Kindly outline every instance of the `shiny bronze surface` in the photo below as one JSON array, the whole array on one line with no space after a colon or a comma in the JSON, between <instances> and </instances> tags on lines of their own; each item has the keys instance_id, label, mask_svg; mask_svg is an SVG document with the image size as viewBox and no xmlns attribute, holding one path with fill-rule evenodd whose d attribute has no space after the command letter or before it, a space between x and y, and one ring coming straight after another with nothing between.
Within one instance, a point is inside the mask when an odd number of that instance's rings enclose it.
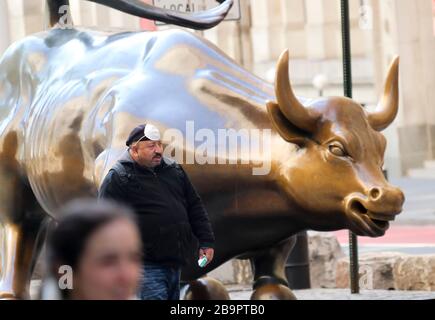
<instances>
[{"instance_id":1,"label":"shiny bronze surface","mask_svg":"<svg viewBox=\"0 0 435 320\"><path fill-rule=\"evenodd\" d=\"M224 285L219 281L215 279L209 277L205 277L197 280L192 281L185 286L182 290L181 295L181 299L186 300L230 300L229 294Z\"/></svg>"},{"instance_id":2,"label":"shiny bronze surface","mask_svg":"<svg viewBox=\"0 0 435 320\"><path fill-rule=\"evenodd\" d=\"M267 284L253 291L251 296L251 300L296 300L296 297L290 289L286 286L279 284Z\"/></svg>"},{"instance_id":3,"label":"shiny bronze surface","mask_svg":"<svg viewBox=\"0 0 435 320\"><path fill-rule=\"evenodd\" d=\"M33 263L37 258L47 216L56 218L57 209L68 200L83 196L96 196L99 185L107 172L125 150L125 140L132 127L142 123L153 123L164 133L168 129L177 129L185 139L188 132L185 122L193 120L196 130L207 128L217 137L219 129L262 129L261 134L252 138L251 144L258 145L266 129L271 130L271 157L263 161L270 166L270 173L263 175L252 175L255 161L241 162L248 156L241 151L234 164L217 155L211 157L218 163L224 159L227 164L183 164L207 207L216 237L215 259L205 268L198 268L196 256L192 256L192 263L183 270L183 280L194 280L234 257L250 258L253 264L255 280L265 276L276 278L285 284L284 265L293 244L292 235L304 229L327 231L349 228L361 236L382 236L388 227L388 223L401 211L404 197L400 190L392 186L385 180L381 171L386 141L379 131L391 123L397 111L398 95L398 60L393 64L386 82L385 95L376 113L369 114L357 102L341 97L322 98L310 100L295 97L288 79L288 53L282 54L278 67L276 88L244 69L209 42L187 31L133 32L110 34L88 30L55 28L29 37L12 45L0 61L0 218L2 226L0 242L0 297L26 297ZM173 150L181 150L186 160L202 142L197 140L193 146L176 142Z\"/></svg>"}]
</instances>

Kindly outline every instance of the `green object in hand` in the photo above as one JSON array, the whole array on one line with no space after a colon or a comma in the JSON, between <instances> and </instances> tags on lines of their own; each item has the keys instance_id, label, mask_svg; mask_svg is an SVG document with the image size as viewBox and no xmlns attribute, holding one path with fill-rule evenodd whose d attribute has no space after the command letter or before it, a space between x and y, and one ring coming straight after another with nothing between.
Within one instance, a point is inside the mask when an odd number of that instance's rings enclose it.
<instances>
[{"instance_id":1,"label":"green object in hand","mask_svg":"<svg viewBox=\"0 0 435 320\"><path fill-rule=\"evenodd\" d=\"M207 260L208 261L206 256L204 255L198 260L198 264L201 268L203 267L207 264Z\"/></svg>"}]
</instances>

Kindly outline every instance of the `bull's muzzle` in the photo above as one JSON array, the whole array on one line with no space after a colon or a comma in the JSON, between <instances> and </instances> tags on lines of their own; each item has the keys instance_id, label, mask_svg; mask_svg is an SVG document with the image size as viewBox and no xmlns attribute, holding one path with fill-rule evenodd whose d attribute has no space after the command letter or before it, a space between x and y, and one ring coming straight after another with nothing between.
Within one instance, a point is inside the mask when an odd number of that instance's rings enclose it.
<instances>
[{"instance_id":1,"label":"bull's muzzle","mask_svg":"<svg viewBox=\"0 0 435 320\"><path fill-rule=\"evenodd\" d=\"M367 190L366 194L356 193L347 196L345 202L345 208L346 214L349 219L350 229L359 235L375 237L384 235L389 226L389 221L394 221L397 214L401 213L405 197L402 191L398 188L391 186L384 186L382 187L373 187Z\"/></svg>"}]
</instances>

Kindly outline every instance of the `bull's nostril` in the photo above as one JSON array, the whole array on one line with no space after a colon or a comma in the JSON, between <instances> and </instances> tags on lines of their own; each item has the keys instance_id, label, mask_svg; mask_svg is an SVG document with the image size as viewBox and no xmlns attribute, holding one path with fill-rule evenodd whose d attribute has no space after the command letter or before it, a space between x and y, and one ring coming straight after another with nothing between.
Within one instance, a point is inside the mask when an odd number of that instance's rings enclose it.
<instances>
[{"instance_id":1,"label":"bull's nostril","mask_svg":"<svg viewBox=\"0 0 435 320\"><path fill-rule=\"evenodd\" d=\"M372 188L369 193L370 195L371 200L376 200L380 197L381 193L381 191L377 188Z\"/></svg>"},{"instance_id":2,"label":"bull's nostril","mask_svg":"<svg viewBox=\"0 0 435 320\"><path fill-rule=\"evenodd\" d=\"M366 214L368 211L361 202L360 202L356 200L352 201L350 208L353 212L360 214Z\"/></svg>"}]
</instances>

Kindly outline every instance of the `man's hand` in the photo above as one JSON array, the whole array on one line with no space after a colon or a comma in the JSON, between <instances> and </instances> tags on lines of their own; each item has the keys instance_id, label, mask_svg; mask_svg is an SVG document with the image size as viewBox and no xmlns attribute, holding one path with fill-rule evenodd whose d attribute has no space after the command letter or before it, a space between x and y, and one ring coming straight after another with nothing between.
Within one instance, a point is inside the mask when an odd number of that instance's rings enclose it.
<instances>
[{"instance_id":1,"label":"man's hand","mask_svg":"<svg viewBox=\"0 0 435 320\"><path fill-rule=\"evenodd\" d=\"M214 249L212 248L200 248L199 253L199 258L200 258L204 255L206 256L207 260L207 265L212 261L214 254Z\"/></svg>"}]
</instances>

